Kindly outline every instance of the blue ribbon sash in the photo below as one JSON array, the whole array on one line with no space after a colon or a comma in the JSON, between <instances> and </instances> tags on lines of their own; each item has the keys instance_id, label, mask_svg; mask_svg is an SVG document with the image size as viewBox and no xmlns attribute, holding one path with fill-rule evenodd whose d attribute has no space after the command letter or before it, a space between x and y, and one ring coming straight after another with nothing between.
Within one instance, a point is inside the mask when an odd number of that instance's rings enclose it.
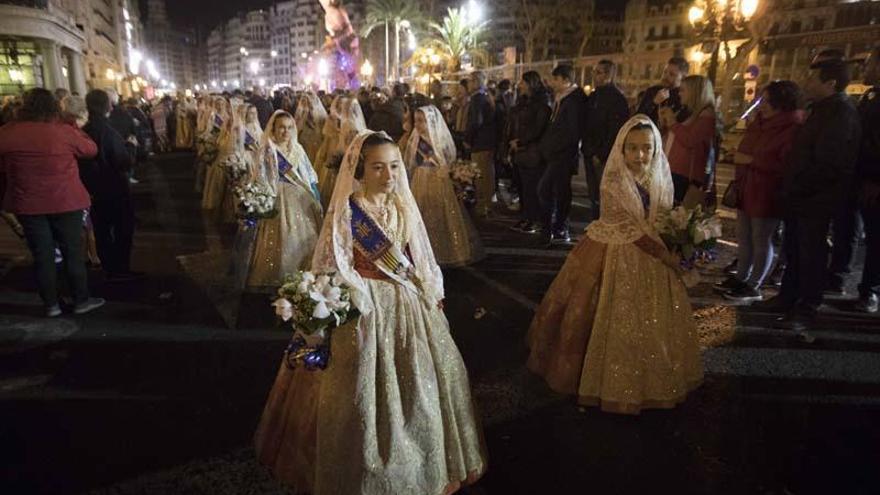
<instances>
[{"instance_id":1,"label":"blue ribbon sash","mask_svg":"<svg viewBox=\"0 0 880 495\"><path fill-rule=\"evenodd\" d=\"M224 121L222 117L216 114L215 113L214 118L213 125L216 130L219 130L223 125Z\"/></svg>"},{"instance_id":2,"label":"blue ribbon sash","mask_svg":"<svg viewBox=\"0 0 880 495\"><path fill-rule=\"evenodd\" d=\"M278 164L279 176L281 180L287 183L304 187L315 197L316 201L320 204L320 195L316 184L308 184L306 178L300 179L294 171L293 167L281 151L277 149L276 154Z\"/></svg>"},{"instance_id":3,"label":"blue ribbon sash","mask_svg":"<svg viewBox=\"0 0 880 495\"><path fill-rule=\"evenodd\" d=\"M418 293L419 282L415 275L415 271L413 265L400 249L390 240L376 223L358 204L353 198L349 198L349 204L352 212L351 229L355 248L378 268L381 272L410 289Z\"/></svg>"},{"instance_id":4,"label":"blue ribbon sash","mask_svg":"<svg viewBox=\"0 0 880 495\"><path fill-rule=\"evenodd\" d=\"M417 147L417 152L415 158L417 166L434 166L434 162L429 159L434 155L433 149L429 143L420 137Z\"/></svg>"},{"instance_id":5,"label":"blue ribbon sash","mask_svg":"<svg viewBox=\"0 0 880 495\"><path fill-rule=\"evenodd\" d=\"M255 148L257 143L256 142L249 132L245 131L244 141L244 145L246 149L251 149Z\"/></svg>"}]
</instances>

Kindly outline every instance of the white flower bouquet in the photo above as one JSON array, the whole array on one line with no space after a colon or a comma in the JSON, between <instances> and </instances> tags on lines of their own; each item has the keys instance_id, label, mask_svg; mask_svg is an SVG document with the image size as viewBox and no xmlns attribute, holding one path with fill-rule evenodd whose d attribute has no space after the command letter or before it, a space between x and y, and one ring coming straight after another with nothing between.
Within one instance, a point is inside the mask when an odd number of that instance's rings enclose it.
<instances>
[{"instance_id":1,"label":"white flower bouquet","mask_svg":"<svg viewBox=\"0 0 880 495\"><path fill-rule=\"evenodd\" d=\"M465 160L457 160L450 165L450 170L449 174L452 181L458 198L464 203L468 205L473 205L476 201L476 197L475 193L476 187L476 181L482 177L482 173L476 162Z\"/></svg>"},{"instance_id":2,"label":"white flower bouquet","mask_svg":"<svg viewBox=\"0 0 880 495\"><path fill-rule=\"evenodd\" d=\"M250 183L242 184L235 188L238 216L246 222L247 226L255 226L257 219L272 218L278 214L275 208L275 195L269 187L261 183L255 182Z\"/></svg>"},{"instance_id":3,"label":"white flower bouquet","mask_svg":"<svg viewBox=\"0 0 880 495\"><path fill-rule=\"evenodd\" d=\"M715 248L717 241L722 235L722 225L718 216L706 211L699 204L696 208L690 209L680 206L661 213L658 217L656 227L657 231L667 248L681 257L681 267L687 271L685 279L686 284L690 286L695 285L698 280L698 276L695 267L714 261L716 257Z\"/></svg>"},{"instance_id":4,"label":"white flower bouquet","mask_svg":"<svg viewBox=\"0 0 880 495\"><path fill-rule=\"evenodd\" d=\"M294 330L294 336L286 351L286 363L292 368L303 363L308 370L325 369L329 360L329 335L331 330L357 317L359 313L352 303L349 288L339 276L333 273L325 274L317 274L307 271L300 271L286 281L278 290L279 298L273 302L276 314L285 322L290 324Z\"/></svg>"},{"instance_id":5,"label":"white flower bouquet","mask_svg":"<svg viewBox=\"0 0 880 495\"><path fill-rule=\"evenodd\" d=\"M226 158L222 164L229 180L236 184L241 183L246 177L248 173L248 169L247 164L243 156L238 153L233 153L226 157Z\"/></svg>"}]
</instances>

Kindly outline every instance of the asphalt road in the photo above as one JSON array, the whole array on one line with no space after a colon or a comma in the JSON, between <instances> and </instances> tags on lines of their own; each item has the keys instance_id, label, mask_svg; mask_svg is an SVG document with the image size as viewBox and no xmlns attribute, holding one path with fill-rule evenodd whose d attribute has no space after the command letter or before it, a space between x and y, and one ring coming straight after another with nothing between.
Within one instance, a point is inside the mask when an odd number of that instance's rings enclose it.
<instances>
[{"instance_id":1,"label":"asphalt road","mask_svg":"<svg viewBox=\"0 0 880 495\"><path fill-rule=\"evenodd\" d=\"M734 332L732 341L705 349L707 381L682 407L628 418L576 407L570 399L552 393L523 367L527 353L522 341L534 308L563 262L567 251L542 249L534 238L506 230L516 218L500 207L492 221L478 225L491 255L486 261L465 269L446 271L447 310L453 333L471 373L473 390L483 418L490 454L489 472L471 493L498 495L531 494L626 494L879 493L880 485L880 319L847 313L845 301L829 301L809 342L799 335L768 329L772 316L722 305L705 283L691 294L708 327ZM44 320L35 290L26 249L4 226L0 226L0 494L265 494L286 492L254 460L250 440L289 335L275 324L268 295L248 295L243 302L242 329L228 330L196 278L184 270L177 258L229 243L229 232L202 218L192 184L191 154L173 154L161 157L138 172L142 182L134 188L139 222L133 265L149 275L142 283L119 285L105 283L100 272L91 272L93 291L109 301L106 307L87 316ZM577 188L574 219L587 218L582 186ZM703 274L708 283L720 277L717 266ZM728 244L718 266L732 255ZM473 317L479 307L487 312L480 320Z\"/></svg>"}]
</instances>

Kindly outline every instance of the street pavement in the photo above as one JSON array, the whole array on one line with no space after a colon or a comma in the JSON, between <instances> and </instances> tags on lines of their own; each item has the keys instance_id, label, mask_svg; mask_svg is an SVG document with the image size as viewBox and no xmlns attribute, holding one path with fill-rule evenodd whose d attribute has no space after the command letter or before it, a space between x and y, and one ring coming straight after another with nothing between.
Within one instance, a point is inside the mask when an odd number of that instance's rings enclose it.
<instances>
[{"instance_id":1,"label":"street pavement","mask_svg":"<svg viewBox=\"0 0 880 495\"><path fill-rule=\"evenodd\" d=\"M445 271L446 309L454 336L471 374L472 388L483 420L490 456L488 473L469 493L498 495L675 493L682 494L877 494L880 487L880 318L848 313L846 300L829 300L814 331L806 336L769 328L774 316L727 305L709 289L735 247L729 219L718 263L702 273L705 283L691 290L705 348L706 381L683 405L672 411L649 411L632 418L577 407L571 398L555 394L526 370L524 337L534 309L564 261L566 249L544 249L535 237L509 231L516 215L498 204L494 218L478 225L490 256L468 268ZM82 317L42 318L26 248L6 227L0 228L0 494L276 494L287 493L254 459L251 438L290 333L275 322L269 295L249 294L243 300L239 330L228 329L197 278L184 269L188 256L229 245L231 232L202 217L193 184L192 154L180 153L160 156L137 173L142 182L134 187L138 221L133 267L148 274L144 282L109 284L98 271L89 272L94 293L109 300L104 308ZM578 177L573 215L578 232L583 229L589 203Z\"/></svg>"}]
</instances>

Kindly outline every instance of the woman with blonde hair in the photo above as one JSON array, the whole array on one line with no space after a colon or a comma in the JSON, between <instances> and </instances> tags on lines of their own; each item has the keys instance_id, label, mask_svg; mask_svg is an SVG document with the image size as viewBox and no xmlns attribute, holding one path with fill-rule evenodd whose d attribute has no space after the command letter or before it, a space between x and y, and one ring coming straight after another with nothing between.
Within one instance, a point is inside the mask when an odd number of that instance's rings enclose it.
<instances>
[{"instance_id":1,"label":"woman with blonde hair","mask_svg":"<svg viewBox=\"0 0 880 495\"><path fill-rule=\"evenodd\" d=\"M682 203L689 190L707 192L714 172L718 152L716 140L718 133L717 127L720 122L715 105L714 89L710 80L700 75L691 75L683 79L679 90L682 103L682 112L687 112L687 118L678 123L678 116L670 107L662 107L659 111L661 126L669 130L664 144L670 165L675 192L674 197L676 204ZM704 194L697 194L692 197L698 198Z\"/></svg>"},{"instance_id":2,"label":"woman with blonde hair","mask_svg":"<svg viewBox=\"0 0 880 495\"><path fill-rule=\"evenodd\" d=\"M358 133L366 129L366 124L361 107L356 98L349 96L343 96L338 103L338 112L339 130L334 142L329 145L326 159L318 174L322 202L325 209L329 206L329 201L332 196L340 164L347 149Z\"/></svg>"},{"instance_id":3,"label":"woman with blonde hair","mask_svg":"<svg viewBox=\"0 0 880 495\"><path fill-rule=\"evenodd\" d=\"M306 92L299 98L295 116L297 126L299 130L299 142L305 149L310 160L315 163L317 155L323 141L323 136L322 131L328 118L327 112L317 95L311 92Z\"/></svg>"},{"instance_id":4,"label":"woman with blonde hair","mask_svg":"<svg viewBox=\"0 0 880 495\"><path fill-rule=\"evenodd\" d=\"M212 157L207 154L205 182L202 199L202 209L210 211L229 210L220 212L224 221L229 220L232 212L232 197L223 161L228 154L232 143L232 133L235 122L235 115L232 111L230 104L225 98L220 97L215 100L215 113L211 128L207 137L209 142L208 146L216 146L216 154Z\"/></svg>"}]
</instances>

